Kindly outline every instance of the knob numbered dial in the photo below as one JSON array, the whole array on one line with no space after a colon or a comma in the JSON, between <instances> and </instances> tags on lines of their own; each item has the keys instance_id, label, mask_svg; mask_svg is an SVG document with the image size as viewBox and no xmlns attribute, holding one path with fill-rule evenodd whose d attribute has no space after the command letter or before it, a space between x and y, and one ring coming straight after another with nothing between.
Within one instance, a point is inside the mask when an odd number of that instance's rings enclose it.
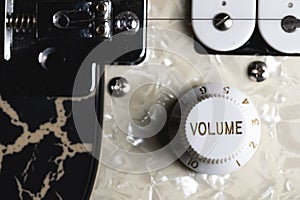
<instances>
[{"instance_id":1,"label":"knob numbered dial","mask_svg":"<svg viewBox=\"0 0 300 200\"><path fill-rule=\"evenodd\" d=\"M226 174L238 169L245 165L254 154L259 144L261 132L260 121L258 113L249 98L239 91L229 87L218 84L209 84L207 85L195 88L183 96L179 101L181 112L181 119L179 131L179 141L181 145L177 143L176 147L178 152L178 147L184 148L184 152L180 159L186 166L200 173L211 174Z\"/></svg>"}]
</instances>

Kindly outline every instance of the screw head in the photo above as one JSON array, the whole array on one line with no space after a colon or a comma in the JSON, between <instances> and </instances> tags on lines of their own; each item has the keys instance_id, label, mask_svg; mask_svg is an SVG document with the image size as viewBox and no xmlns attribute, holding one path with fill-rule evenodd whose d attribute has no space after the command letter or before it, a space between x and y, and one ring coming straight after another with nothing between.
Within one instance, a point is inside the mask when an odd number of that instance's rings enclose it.
<instances>
[{"instance_id":1,"label":"screw head","mask_svg":"<svg viewBox=\"0 0 300 200\"><path fill-rule=\"evenodd\" d=\"M296 17L292 16L286 16L286 17L282 19L281 25L283 30L288 33L292 33L296 31L297 27L298 23L299 25L299 21Z\"/></svg>"},{"instance_id":2,"label":"screw head","mask_svg":"<svg viewBox=\"0 0 300 200\"><path fill-rule=\"evenodd\" d=\"M43 69L50 71L54 71L58 70L63 66L65 65L66 59L61 53L54 48L52 47L50 47L46 49L39 53L38 60L38 61Z\"/></svg>"},{"instance_id":3,"label":"screw head","mask_svg":"<svg viewBox=\"0 0 300 200\"><path fill-rule=\"evenodd\" d=\"M268 69L267 65L263 62L259 61L255 61L250 64L248 68L248 74L250 79L256 82L262 82L266 80L270 75L269 69Z\"/></svg>"},{"instance_id":4,"label":"screw head","mask_svg":"<svg viewBox=\"0 0 300 200\"><path fill-rule=\"evenodd\" d=\"M229 15L225 13L221 13L217 15L216 15L214 19L213 18L213 23L216 29L221 30L219 31L224 31L228 30L232 27L233 23L233 21Z\"/></svg>"},{"instance_id":5,"label":"screw head","mask_svg":"<svg viewBox=\"0 0 300 200\"><path fill-rule=\"evenodd\" d=\"M54 14L53 18L53 22L54 26L61 29L66 28L68 28L70 25L71 20L67 15L62 12L56 12L58 13Z\"/></svg>"},{"instance_id":6,"label":"screw head","mask_svg":"<svg viewBox=\"0 0 300 200\"><path fill-rule=\"evenodd\" d=\"M96 33L100 35L105 35L106 33L106 27L103 25L99 26L96 28Z\"/></svg>"},{"instance_id":7,"label":"screw head","mask_svg":"<svg viewBox=\"0 0 300 200\"><path fill-rule=\"evenodd\" d=\"M103 3L99 3L96 7L96 10L102 13L106 13L108 9L107 4Z\"/></svg>"},{"instance_id":8,"label":"screw head","mask_svg":"<svg viewBox=\"0 0 300 200\"><path fill-rule=\"evenodd\" d=\"M122 97L129 93L130 89L130 85L128 81L125 78L121 77L117 77L110 80L109 85L109 91L112 96L117 97Z\"/></svg>"},{"instance_id":9,"label":"screw head","mask_svg":"<svg viewBox=\"0 0 300 200\"><path fill-rule=\"evenodd\" d=\"M118 32L122 32L132 34L136 33L139 30L140 26L140 22L138 17L135 13L128 11L124 12L123 12L117 15L115 19L115 28Z\"/></svg>"}]
</instances>

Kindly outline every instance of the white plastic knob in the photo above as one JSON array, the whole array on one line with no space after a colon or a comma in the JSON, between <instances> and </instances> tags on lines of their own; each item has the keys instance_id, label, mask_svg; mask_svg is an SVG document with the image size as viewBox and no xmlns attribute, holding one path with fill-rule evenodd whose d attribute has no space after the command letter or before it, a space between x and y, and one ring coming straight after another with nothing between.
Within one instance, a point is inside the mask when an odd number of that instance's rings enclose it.
<instances>
[{"instance_id":1,"label":"white plastic knob","mask_svg":"<svg viewBox=\"0 0 300 200\"><path fill-rule=\"evenodd\" d=\"M226 174L238 169L245 165L254 154L260 141L261 129L259 116L254 106L249 99L242 93L234 89L218 84L209 84L205 86L198 87L184 95L179 101L181 108L181 116L180 141L182 145L176 145L187 149L180 159L186 166L200 173L209 174Z\"/></svg>"}]
</instances>

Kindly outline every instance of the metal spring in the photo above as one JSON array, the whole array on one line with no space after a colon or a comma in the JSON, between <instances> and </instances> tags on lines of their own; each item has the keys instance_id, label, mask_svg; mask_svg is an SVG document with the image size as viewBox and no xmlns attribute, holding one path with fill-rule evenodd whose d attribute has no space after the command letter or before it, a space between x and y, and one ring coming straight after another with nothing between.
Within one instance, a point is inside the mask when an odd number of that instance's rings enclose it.
<instances>
[{"instance_id":1,"label":"metal spring","mask_svg":"<svg viewBox=\"0 0 300 200\"><path fill-rule=\"evenodd\" d=\"M25 32L30 32L34 29L37 22L37 18L33 15L27 14L18 14L16 15L8 16L6 22L7 26L12 28L12 29L18 33L20 32L27 33Z\"/></svg>"}]
</instances>

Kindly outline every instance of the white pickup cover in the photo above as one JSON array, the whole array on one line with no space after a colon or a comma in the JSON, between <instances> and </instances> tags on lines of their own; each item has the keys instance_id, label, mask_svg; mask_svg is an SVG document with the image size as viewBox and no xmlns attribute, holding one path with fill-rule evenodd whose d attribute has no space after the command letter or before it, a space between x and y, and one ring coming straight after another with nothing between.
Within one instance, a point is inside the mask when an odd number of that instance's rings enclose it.
<instances>
[{"instance_id":1,"label":"white pickup cover","mask_svg":"<svg viewBox=\"0 0 300 200\"><path fill-rule=\"evenodd\" d=\"M245 44L249 40L253 33L255 28L256 18L256 0L223 0L225 1L217 0L192 0L192 23L195 35L201 42L201 43L214 50L221 51L229 51L237 49ZM221 13L225 13L229 15L233 20L233 24L231 28L225 31L221 31L215 28L213 21L216 15ZM273 6L271 5L269 9Z\"/></svg>"},{"instance_id":2,"label":"white pickup cover","mask_svg":"<svg viewBox=\"0 0 300 200\"><path fill-rule=\"evenodd\" d=\"M300 29L294 32L290 33L284 31L281 25L282 19L288 16L293 16L300 19L300 0L276 0L278 1L270 0L258 0L258 19L259 29L261 34L266 42L272 47L278 51L285 53L289 53L292 54L296 53L300 53Z\"/></svg>"}]
</instances>

